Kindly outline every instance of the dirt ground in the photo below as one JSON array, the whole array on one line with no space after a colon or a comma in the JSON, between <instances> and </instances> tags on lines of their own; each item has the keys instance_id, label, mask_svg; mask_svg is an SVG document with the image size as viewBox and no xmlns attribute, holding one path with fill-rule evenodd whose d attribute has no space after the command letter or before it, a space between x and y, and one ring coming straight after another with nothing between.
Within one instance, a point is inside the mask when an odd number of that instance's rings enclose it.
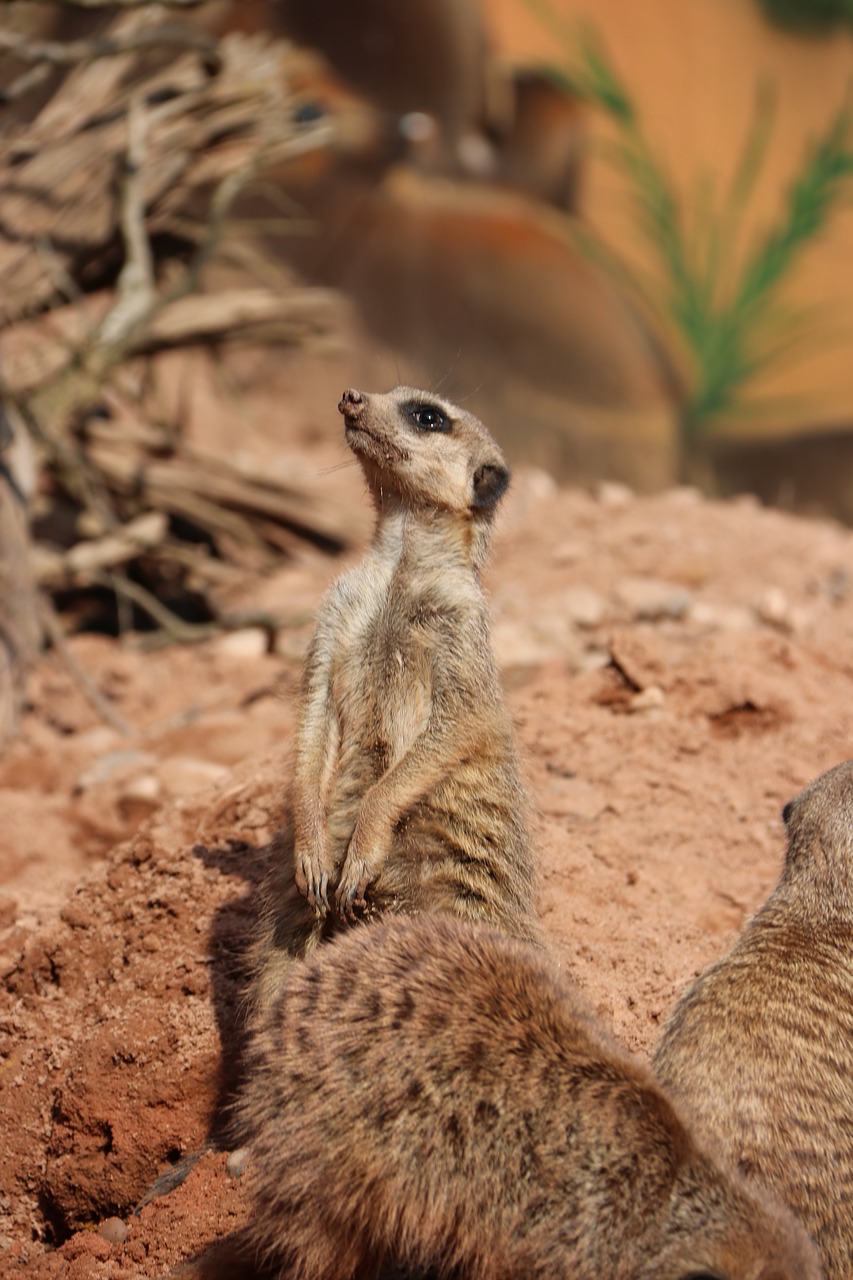
<instances>
[{"instance_id":1,"label":"dirt ground","mask_svg":"<svg viewBox=\"0 0 853 1280\"><path fill-rule=\"evenodd\" d=\"M142 650L136 638L75 637L70 652L135 731L124 737L91 709L63 658L48 655L33 672L20 736L0 759L0 1109L0 1275L74 1280L163 1276L246 1219L245 1193L216 1144L236 1067L243 950L252 924L266 841L279 818L289 766L296 682L316 603L343 563L310 552L246 587L246 603L285 606L292 622L271 645L261 631L237 632L191 647ZM541 910L556 956L625 1044L646 1056L675 997L696 972L720 954L775 883L783 849L781 807L815 775L853 753L849 716L853 676L853 533L829 522L807 521L761 508L748 497L720 504L684 489L646 498L604 483L593 493L558 487L545 473L519 469L501 517L489 577L496 649L525 761L541 867ZM349 376L340 357L315 366L311 394L301 392L290 364L242 419L241 446L314 475L318 489L364 513L359 473L347 461L335 404ZM208 415L207 442L227 445L228 406Z\"/></svg>"}]
</instances>

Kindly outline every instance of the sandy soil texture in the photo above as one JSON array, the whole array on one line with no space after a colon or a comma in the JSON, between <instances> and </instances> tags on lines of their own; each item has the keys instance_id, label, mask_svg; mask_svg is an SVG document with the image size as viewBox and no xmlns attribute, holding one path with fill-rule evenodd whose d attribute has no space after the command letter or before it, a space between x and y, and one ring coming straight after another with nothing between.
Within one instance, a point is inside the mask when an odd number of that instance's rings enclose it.
<instances>
[{"instance_id":1,"label":"sandy soil texture","mask_svg":"<svg viewBox=\"0 0 853 1280\"><path fill-rule=\"evenodd\" d=\"M46 658L34 673L21 735L0 760L0 1110L0 1274L121 1280L164 1275L246 1219L245 1195L216 1146L239 1052L238 1009L264 847L283 806L300 658L321 590L342 565L315 556L292 563L254 589L256 601L287 601L295 622L271 653L261 633L239 632L195 647L142 652L129 641L79 636L70 649L137 733L125 739L98 719L59 658ZM543 473L520 471L506 504L489 573L495 645L522 747L541 865L541 908L556 955L624 1043L645 1056L680 988L726 947L775 882L784 848L780 809L812 776L853 753L853 534L829 522L809 522L759 508L750 498L717 504L685 489L645 498L606 484L593 494L557 487ZM359 502L359 477L351 468L328 477L331 489Z\"/></svg>"}]
</instances>

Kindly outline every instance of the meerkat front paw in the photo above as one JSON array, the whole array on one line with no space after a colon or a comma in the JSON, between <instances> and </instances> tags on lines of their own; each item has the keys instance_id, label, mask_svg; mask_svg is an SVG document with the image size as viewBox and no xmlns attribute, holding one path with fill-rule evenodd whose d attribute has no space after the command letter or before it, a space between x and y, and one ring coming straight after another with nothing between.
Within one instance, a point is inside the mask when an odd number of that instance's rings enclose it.
<instances>
[{"instance_id":1,"label":"meerkat front paw","mask_svg":"<svg viewBox=\"0 0 853 1280\"><path fill-rule=\"evenodd\" d=\"M385 859L390 840L383 840L359 821L351 838L338 882L336 893L336 906L341 918L353 923L357 918L357 912L364 912L367 907L365 895L368 887L376 878Z\"/></svg>"},{"instance_id":2,"label":"meerkat front paw","mask_svg":"<svg viewBox=\"0 0 853 1280\"><path fill-rule=\"evenodd\" d=\"M333 870L325 841L308 847L297 846L295 853L295 876L297 887L313 908L318 917L325 918L329 911L328 890Z\"/></svg>"}]
</instances>

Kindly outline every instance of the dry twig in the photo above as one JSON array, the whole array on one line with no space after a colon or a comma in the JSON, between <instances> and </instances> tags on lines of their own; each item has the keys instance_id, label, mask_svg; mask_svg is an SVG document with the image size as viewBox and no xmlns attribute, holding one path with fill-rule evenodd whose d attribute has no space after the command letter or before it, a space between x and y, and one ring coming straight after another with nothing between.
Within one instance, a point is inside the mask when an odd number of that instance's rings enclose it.
<instances>
[{"instance_id":1,"label":"dry twig","mask_svg":"<svg viewBox=\"0 0 853 1280\"><path fill-rule=\"evenodd\" d=\"M43 453L57 501L88 535L65 547L40 548L36 563L40 582L47 591L109 589L126 621L138 610L173 640L188 641L237 623L220 607L215 591L248 564L262 569L306 541L330 551L342 548L362 531L358 515L336 510L300 484L275 478L263 469L189 448L179 430L166 431L145 421L144 392L131 393L130 413L103 421L97 412L125 382L145 384L138 367L164 346L268 337L294 342L330 329L338 303L327 290L257 287L202 294L206 270L217 252L237 197L267 169L329 143L333 131L327 122L295 125L287 93L286 47L234 35L219 42L152 21L153 7L134 2L104 37L66 44L30 41L0 31L0 50L41 65L72 67L32 125L0 147L0 270L4 283L0 329L34 310L61 306L77 320L50 346L41 323L37 372L8 368L0 385L0 396L15 404ZM87 318L86 263L109 264L118 241L123 253L110 305L97 323ZM193 249L187 262L173 260L167 273L154 259L155 236L178 229ZM209 622L188 622L169 606L182 585L206 604ZM151 61L145 52L164 44L184 46L178 57ZM100 0L80 0L79 7L101 8Z\"/></svg>"}]
</instances>

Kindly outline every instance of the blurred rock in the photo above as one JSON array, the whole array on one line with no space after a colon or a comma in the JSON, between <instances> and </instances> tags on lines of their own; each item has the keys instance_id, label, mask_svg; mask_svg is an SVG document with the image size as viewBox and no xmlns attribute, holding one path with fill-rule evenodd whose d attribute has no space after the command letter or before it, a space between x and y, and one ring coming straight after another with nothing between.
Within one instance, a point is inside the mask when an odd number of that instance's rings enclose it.
<instances>
[{"instance_id":1,"label":"blurred rock","mask_svg":"<svg viewBox=\"0 0 853 1280\"><path fill-rule=\"evenodd\" d=\"M594 628L600 625L606 616L608 609L607 602L599 593L591 589L582 587L569 588L564 599L569 616L576 625L582 628Z\"/></svg>"},{"instance_id":2,"label":"blurred rock","mask_svg":"<svg viewBox=\"0 0 853 1280\"><path fill-rule=\"evenodd\" d=\"M665 705L665 696L663 691L658 685L650 685L635 694L628 703L628 712L637 713L659 710Z\"/></svg>"},{"instance_id":3,"label":"blurred rock","mask_svg":"<svg viewBox=\"0 0 853 1280\"><path fill-rule=\"evenodd\" d=\"M595 495L599 503L603 506L616 509L622 508L630 504L634 496L633 492L627 485L611 481L602 481L595 489Z\"/></svg>"},{"instance_id":4,"label":"blurred rock","mask_svg":"<svg viewBox=\"0 0 853 1280\"><path fill-rule=\"evenodd\" d=\"M126 775L150 768L156 763L156 757L150 753L139 749L126 749L110 752L90 765L79 775L74 788L75 792L82 792L116 779L120 775Z\"/></svg>"},{"instance_id":5,"label":"blurred rock","mask_svg":"<svg viewBox=\"0 0 853 1280\"><path fill-rule=\"evenodd\" d=\"M755 611L757 616L762 622L785 629L789 628L791 620L790 604L785 594L779 587L769 586L761 595L755 605Z\"/></svg>"},{"instance_id":6,"label":"blurred rock","mask_svg":"<svg viewBox=\"0 0 853 1280\"><path fill-rule=\"evenodd\" d=\"M634 620L652 620L664 618L678 619L684 616L693 601L692 593L684 587L649 577L623 579L615 588L616 599Z\"/></svg>"},{"instance_id":7,"label":"blurred rock","mask_svg":"<svg viewBox=\"0 0 853 1280\"><path fill-rule=\"evenodd\" d=\"M249 627L227 633L214 641L215 649L220 653L232 657L253 659L265 655L269 649L269 634L263 627Z\"/></svg>"},{"instance_id":8,"label":"blurred rock","mask_svg":"<svg viewBox=\"0 0 853 1280\"><path fill-rule=\"evenodd\" d=\"M229 768L213 762L189 757L172 757L164 760L157 765L156 773L166 793L173 797L190 795L214 783L220 782L229 776Z\"/></svg>"},{"instance_id":9,"label":"blurred rock","mask_svg":"<svg viewBox=\"0 0 853 1280\"><path fill-rule=\"evenodd\" d=\"M710 630L733 631L743 631L751 629L754 625L754 614L744 607L733 605L717 605L697 600L689 609L689 620L698 627Z\"/></svg>"}]
</instances>

